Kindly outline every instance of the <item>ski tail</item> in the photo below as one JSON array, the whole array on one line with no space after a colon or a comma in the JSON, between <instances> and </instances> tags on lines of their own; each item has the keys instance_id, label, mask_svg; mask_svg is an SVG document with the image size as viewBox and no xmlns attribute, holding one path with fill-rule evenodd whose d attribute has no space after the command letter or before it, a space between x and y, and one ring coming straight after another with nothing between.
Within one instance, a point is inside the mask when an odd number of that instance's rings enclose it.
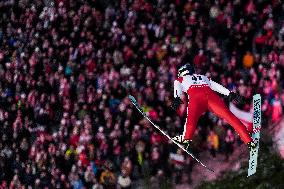
<instances>
[{"instance_id":1,"label":"ski tail","mask_svg":"<svg viewBox=\"0 0 284 189\"><path fill-rule=\"evenodd\" d=\"M161 129L160 128L159 126L152 122L152 121L145 113L142 109L141 107L136 100L132 95L130 95L128 96L131 102L136 108L144 117L145 118L157 129L165 136L175 144L189 155L195 160L199 163L204 167L210 171L214 172L213 170L208 167L203 163L196 157L190 152L183 147L183 146L172 139L166 132Z\"/></svg>"},{"instance_id":2,"label":"ski tail","mask_svg":"<svg viewBox=\"0 0 284 189\"><path fill-rule=\"evenodd\" d=\"M248 173L248 177L256 173L257 162L259 146L260 135L261 123L261 98L260 94L257 94L253 96L253 133L252 137L257 146L255 149L250 150L250 155Z\"/></svg>"}]
</instances>

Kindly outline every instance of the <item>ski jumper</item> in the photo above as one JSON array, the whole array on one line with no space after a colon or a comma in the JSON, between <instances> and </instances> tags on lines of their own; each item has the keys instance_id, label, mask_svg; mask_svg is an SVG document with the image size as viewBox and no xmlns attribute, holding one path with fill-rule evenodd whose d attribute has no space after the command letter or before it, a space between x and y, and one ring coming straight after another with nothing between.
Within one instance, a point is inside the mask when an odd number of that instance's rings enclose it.
<instances>
[{"instance_id":1,"label":"ski jumper","mask_svg":"<svg viewBox=\"0 0 284 189\"><path fill-rule=\"evenodd\" d=\"M246 128L242 123L228 108L223 101L216 92L218 92L227 96L229 95L230 91L221 85L215 82L203 75L194 74L192 75L188 75L181 77L177 78L174 82L174 97L181 97L182 92L186 92L188 96L188 100L187 115L186 122L184 126L183 137L186 140L190 140L193 136L198 120L201 115L208 110L214 113L219 117L225 120L229 124L233 127L245 144L253 141L249 133Z\"/></svg>"}]
</instances>

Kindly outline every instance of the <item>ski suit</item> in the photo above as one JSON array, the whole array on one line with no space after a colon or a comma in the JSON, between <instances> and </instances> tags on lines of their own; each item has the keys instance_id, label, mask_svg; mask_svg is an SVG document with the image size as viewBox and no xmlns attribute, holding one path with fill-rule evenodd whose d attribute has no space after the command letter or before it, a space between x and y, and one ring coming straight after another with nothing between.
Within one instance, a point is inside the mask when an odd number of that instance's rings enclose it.
<instances>
[{"instance_id":1,"label":"ski suit","mask_svg":"<svg viewBox=\"0 0 284 189\"><path fill-rule=\"evenodd\" d=\"M190 140L193 136L196 126L198 120L201 115L208 110L214 113L219 117L223 119L231 125L239 135L242 140L246 144L253 141L247 129L242 123L228 108L225 104L223 100L218 96L217 92L227 96L229 95L230 91L221 85L213 81L207 77L203 75L196 74L192 74L177 78L174 82L174 97L181 97L182 93L183 92L187 93L188 97L187 115L186 122L184 126L183 137L186 140Z\"/></svg>"}]
</instances>

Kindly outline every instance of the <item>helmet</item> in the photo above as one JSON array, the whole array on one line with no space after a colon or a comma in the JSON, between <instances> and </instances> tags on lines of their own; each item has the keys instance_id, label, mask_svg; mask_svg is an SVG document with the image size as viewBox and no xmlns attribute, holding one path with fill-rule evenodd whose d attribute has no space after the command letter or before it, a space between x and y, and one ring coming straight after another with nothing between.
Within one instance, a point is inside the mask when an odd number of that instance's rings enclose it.
<instances>
[{"instance_id":1,"label":"helmet","mask_svg":"<svg viewBox=\"0 0 284 189\"><path fill-rule=\"evenodd\" d=\"M178 77L181 77L187 75L191 75L195 73L195 70L194 66L188 63L182 66L178 69Z\"/></svg>"}]
</instances>

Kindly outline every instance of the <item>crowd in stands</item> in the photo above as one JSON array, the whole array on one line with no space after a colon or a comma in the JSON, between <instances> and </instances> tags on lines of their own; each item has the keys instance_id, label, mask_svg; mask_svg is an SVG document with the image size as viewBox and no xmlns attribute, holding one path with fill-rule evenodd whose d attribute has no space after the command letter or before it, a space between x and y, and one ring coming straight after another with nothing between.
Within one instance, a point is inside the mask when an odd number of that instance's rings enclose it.
<instances>
[{"instance_id":1,"label":"crowd in stands","mask_svg":"<svg viewBox=\"0 0 284 189\"><path fill-rule=\"evenodd\" d=\"M173 137L182 133L186 112L184 105L176 114L170 107L173 97L173 82L176 78L177 68L188 61L194 64L198 73L207 75L227 88L240 94L245 98L245 103L235 105L245 111L251 111L253 94L260 93L263 99L262 112L267 127L281 119L284 100L283 83L284 63L284 7L280 0L228 0L86 0L7 0L0 3L0 189L36 188L72 188L77 189L90 188L94 189L109 188L131 188L138 179L149 178L157 184L168 179L176 183L180 183L183 172L190 173L194 161L183 153L150 125L134 108L127 97L130 94L136 97L152 120ZM239 138L230 126L210 113L206 113L199 121L198 128L193 140L193 151L196 155L201 151L210 150L213 157L217 154L224 154L224 158L229 159L235 143Z\"/></svg>"}]
</instances>

